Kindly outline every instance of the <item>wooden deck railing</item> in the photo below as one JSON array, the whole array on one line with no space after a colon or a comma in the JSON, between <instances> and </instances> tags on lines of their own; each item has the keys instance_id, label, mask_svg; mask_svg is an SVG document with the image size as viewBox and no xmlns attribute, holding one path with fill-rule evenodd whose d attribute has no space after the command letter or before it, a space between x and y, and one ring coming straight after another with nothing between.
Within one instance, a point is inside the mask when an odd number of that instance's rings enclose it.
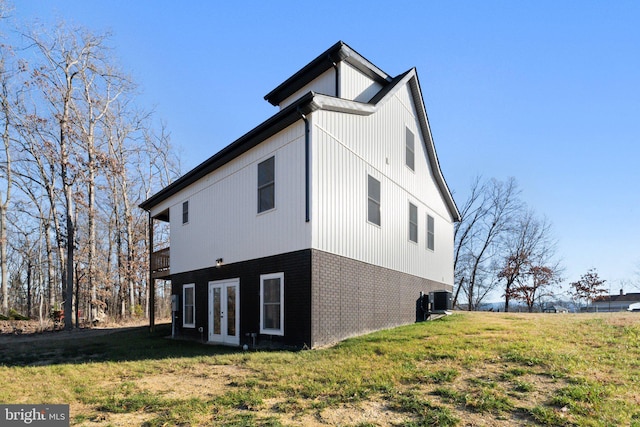
<instances>
[{"instance_id":1,"label":"wooden deck railing","mask_svg":"<svg viewBox=\"0 0 640 427\"><path fill-rule=\"evenodd\" d=\"M151 272L153 278L162 278L166 277L170 275L170 248L168 247L160 250L156 251L151 254Z\"/></svg>"}]
</instances>

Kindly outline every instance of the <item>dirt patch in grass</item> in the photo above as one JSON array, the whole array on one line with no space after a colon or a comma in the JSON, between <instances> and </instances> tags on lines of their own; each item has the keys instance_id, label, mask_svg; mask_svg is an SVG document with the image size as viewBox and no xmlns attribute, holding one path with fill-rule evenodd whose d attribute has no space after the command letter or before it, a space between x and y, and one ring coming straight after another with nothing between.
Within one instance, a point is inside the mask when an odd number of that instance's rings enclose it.
<instances>
[{"instance_id":1,"label":"dirt patch in grass","mask_svg":"<svg viewBox=\"0 0 640 427\"><path fill-rule=\"evenodd\" d=\"M101 427L105 426L121 427L142 426L152 418L154 414L150 414L142 412L137 412L135 413L116 414L112 413L101 413L87 419L83 418L79 419L77 417L72 425L81 426Z\"/></svg>"},{"instance_id":2,"label":"dirt patch in grass","mask_svg":"<svg viewBox=\"0 0 640 427\"><path fill-rule=\"evenodd\" d=\"M455 417L464 420L464 426L521 426L531 422L530 411L537 406L548 404L559 389L567 385L566 379L555 378L544 373L521 368L517 365L509 364L494 365L487 363L484 367L462 370L456 378L448 382L427 382L415 387L415 391L434 404L448 409ZM558 408L557 412L560 416L563 412Z\"/></svg>"},{"instance_id":3,"label":"dirt patch in grass","mask_svg":"<svg viewBox=\"0 0 640 427\"><path fill-rule=\"evenodd\" d=\"M345 426L368 425L377 426L402 425L411 419L406 415L393 410L385 400L375 399L349 404L341 404L336 407L327 407L315 409L312 404L310 408L302 408L296 402L283 399L269 399L264 401L264 409L260 412L268 417L277 418L283 425L294 426L309 426L313 427L324 426Z\"/></svg>"},{"instance_id":4,"label":"dirt patch in grass","mask_svg":"<svg viewBox=\"0 0 640 427\"><path fill-rule=\"evenodd\" d=\"M223 394L232 388L233 384L244 380L251 375L250 371L234 365L203 365L198 368L197 374L190 374L187 372L178 372L147 375L133 382L143 390L159 394L166 398L175 398L196 397L208 400Z\"/></svg>"}]
</instances>

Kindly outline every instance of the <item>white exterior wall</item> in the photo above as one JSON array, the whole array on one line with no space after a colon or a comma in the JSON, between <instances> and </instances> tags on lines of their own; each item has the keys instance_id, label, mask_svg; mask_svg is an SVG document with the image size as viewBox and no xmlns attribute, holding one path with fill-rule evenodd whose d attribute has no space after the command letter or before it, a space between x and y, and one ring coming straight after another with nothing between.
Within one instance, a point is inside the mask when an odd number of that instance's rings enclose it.
<instances>
[{"instance_id":1,"label":"white exterior wall","mask_svg":"<svg viewBox=\"0 0 640 427\"><path fill-rule=\"evenodd\" d=\"M309 114L311 129L311 222L305 223L305 183L304 124L301 120L154 207L151 216L170 208L171 256L171 274L214 266L216 258L223 258L225 263L242 261L309 248L313 248L448 284L453 284L453 219L433 178L410 91L406 86L401 88L374 113L367 116L319 110ZM257 164L273 155L276 157L276 209L257 215ZM381 227L367 222L367 174L381 182ZM407 126L415 136L415 172L405 166L405 134ZM418 244L409 240L409 202L418 207ZM427 249L427 214L435 219L435 251ZM189 199L189 224L182 225L182 203ZM355 69L351 77L344 75L345 79L367 78Z\"/></svg>"},{"instance_id":2,"label":"white exterior wall","mask_svg":"<svg viewBox=\"0 0 640 427\"><path fill-rule=\"evenodd\" d=\"M330 68L308 84L287 98L280 102L279 106L281 110L297 100L310 91L331 96L335 96L335 68Z\"/></svg>"},{"instance_id":3,"label":"white exterior wall","mask_svg":"<svg viewBox=\"0 0 640 427\"><path fill-rule=\"evenodd\" d=\"M340 71L340 97L345 99L354 100L360 102L367 103L375 94L381 90L382 86L344 61L339 63Z\"/></svg>"},{"instance_id":4,"label":"white exterior wall","mask_svg":"<svg viewBox=\"0 0 640 427\"><path fill-rule=\"evenodd\" d=\"M375 113L369 116L362 116L320 111L312 113L313 169L312 244L314 248L444 283L453 284L453 220L431 174L424 145L408 87L403 87ZM367 174L381 181L381 227L367 222ZM415 134L415 173L405 165L405 126ZM418 207L419 236L417 245L409 240L409 201ZM426 250L426 214L433 215L435 222L435 251Z\"/></svg>"},{"instance_id":5,"label":"white exterior wall","mask_svg":"<svg viewBox=\"0 0 640 427\"><path fill-rule=\"evenodd\" d=\"M304 123L300 121L291 126L178 193L153 210L158 213L170 206L171 260L171 274L179 273L213 266L217 258L223 258L225 263L230 263L263 257L310 247L310 226L305 221L304 154ZM257 214L257 164L275 154L275 210ZM189 200L189 224L182 225L182 202Z\"/></svg>"}]
</instances>

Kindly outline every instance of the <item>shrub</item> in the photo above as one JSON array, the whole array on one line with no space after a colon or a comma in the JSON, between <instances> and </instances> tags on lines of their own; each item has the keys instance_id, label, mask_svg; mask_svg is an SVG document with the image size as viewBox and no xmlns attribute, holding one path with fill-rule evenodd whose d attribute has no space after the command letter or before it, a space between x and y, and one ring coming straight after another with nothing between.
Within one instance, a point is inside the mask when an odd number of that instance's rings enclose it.
<instances>
[{"instance_id":1,"label":"shrub","mask_svg":"<svg viewBox=\"0 0 640 427\"><path fill-rule=\"evenodd\" d=\"M29 317L23 315L19 313L14 309L10 309L8 319L2 319L5 320L30 320Z\"/></svg>"}]
</instances>

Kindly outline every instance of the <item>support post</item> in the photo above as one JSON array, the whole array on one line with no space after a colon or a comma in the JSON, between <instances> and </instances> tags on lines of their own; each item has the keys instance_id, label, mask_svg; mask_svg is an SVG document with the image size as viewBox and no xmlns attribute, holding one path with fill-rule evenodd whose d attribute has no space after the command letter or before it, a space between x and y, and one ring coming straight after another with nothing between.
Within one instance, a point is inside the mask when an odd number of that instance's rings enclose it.
<instances>
[{"instance_id":1,"label":"support post","mask_svg":"<svg viewBox=\"0 0 640 427\"><path fill-rule=\"evenodd\" d=\"M149 227L149 291L149 324L150 332L155 332L155 279L153 276L152 257L154 246L153 236L154 234L153 223L153 219L149 211L149 221L148 219Z\"/></svg>"}]
</instances>

